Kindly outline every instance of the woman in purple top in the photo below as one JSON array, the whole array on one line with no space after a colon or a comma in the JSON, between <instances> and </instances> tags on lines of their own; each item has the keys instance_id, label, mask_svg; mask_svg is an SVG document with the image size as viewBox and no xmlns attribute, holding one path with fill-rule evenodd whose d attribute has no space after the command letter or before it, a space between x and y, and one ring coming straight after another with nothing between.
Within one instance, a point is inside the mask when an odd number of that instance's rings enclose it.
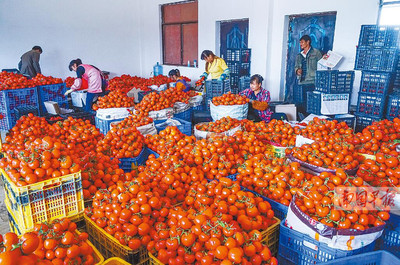
<instances>
[{"instance_id":1,"label":"woman in purple top","mask_svg":"<svg viewBox=\"0 0 400 265\"><path fill-rule=\"evenodd\" d=\"M257 122L262 121L269 122L271 118L272 112L269 108L269 104L264 104L264 107L257 106L257 110L253 106L253 102L257 101L269 103L271 99L270 96L270 92L262 87L263 76L256 74L251 77L250 82L250 88L246 89L238 94L243 95L250 99L251 105L249 105L248 118L249 120L253 120Z\"/></svg>"}]
</instances>

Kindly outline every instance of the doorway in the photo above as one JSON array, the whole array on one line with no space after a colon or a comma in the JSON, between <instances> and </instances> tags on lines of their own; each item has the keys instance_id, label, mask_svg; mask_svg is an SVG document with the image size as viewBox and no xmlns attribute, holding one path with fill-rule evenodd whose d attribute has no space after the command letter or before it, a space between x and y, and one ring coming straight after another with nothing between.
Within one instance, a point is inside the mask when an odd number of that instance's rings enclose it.
<instances>
[{"instance_id":1,"label":"doorway","mask_svg":"<svg viewBox=\"0 0 400 265\"><path fill-rule=\"evenodd\" d=\"M288 16L288 31L287 44L286 71L285 102L294 103L293 93L296 88L297 90L297 80L294 69L296 56L300 51L300 47L299 43L300 39L303 35L309 35L311 38L312 47L320 50L324 54L333 49L333 45L335 26L337 11L331 12L293 15Z\"/></svg>"},{"instance_id":2,"label":"doorway","mask_svg":"<svg viewBox=\"0 0 400 265\"><path fill-rule=\"evenodd\" d=\"M219 38L219 43L217 43L217 47L219 46L219 56L225 59L227 58L227 49L241 49L248 48L248 43L249 19L239 19L241 20L236 20L220 21L216 23L219 24L219 28L217 24L217 29L219 29L219 35L217 41Z\"/></svg>"}]
</instances>

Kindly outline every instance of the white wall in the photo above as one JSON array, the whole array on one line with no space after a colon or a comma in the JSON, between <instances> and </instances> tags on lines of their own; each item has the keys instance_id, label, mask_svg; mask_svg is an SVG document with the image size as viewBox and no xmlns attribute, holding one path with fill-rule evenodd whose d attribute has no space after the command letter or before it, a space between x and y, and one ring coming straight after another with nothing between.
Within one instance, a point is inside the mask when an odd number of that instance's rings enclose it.
<instances>
[{"instance_id":1,"label":"white wall","mask_svg":"<svg viewBox=\"0 0 400 265\"><path fill-rule=\"evenodd\" d=\"M177 1L171 0L117 0L113 1L99 0L81 1L77 0L63 1L34 0L26 1L2 0L0 6L0 68L15 68L21 55L36 45L41 45L44 51L41 57L41 63L43 74L64 77L73 75L67 68L69 61L78 57L86 62L112 72L112 76L124 74L129 74L149 77L154 64L161 60L160 5ZM198 52L207 49L216 51L216 21L249 18L249 46L252 50L251 74L259 73L265 77L264 86L269 89L273 100L278 100L280 92L284 87L284 77L286 50L285 16L295 14L333 11L337 11L337 15L334 42L334 50L345 57L340 66L341 70L354 69L355 47L358 41L361 24L375 24L378 10L378 0L302 0L199 0L199 38ZM196 80L204 69L204 62L199 59L199 67L179 67L182 74ZM355 83L355 90L359 90L359 71ZM176 67L164 66L164 74Z\"/></svg>"}]
</instances>

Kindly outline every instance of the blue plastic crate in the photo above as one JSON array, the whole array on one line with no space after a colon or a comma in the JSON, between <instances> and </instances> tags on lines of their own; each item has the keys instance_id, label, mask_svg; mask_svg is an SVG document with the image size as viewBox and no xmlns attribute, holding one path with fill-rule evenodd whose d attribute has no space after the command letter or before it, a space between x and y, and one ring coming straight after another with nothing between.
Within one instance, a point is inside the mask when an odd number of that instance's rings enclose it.
<instances>
[{"instance_id":1,"label":"blue plastic crate","mask_svg":"<svg viewBox=\"0 0 400 265\"><path fill-rule=\"evenodd\" d=\"M38 116L39 114L39 109L37 107L33 107L29 106L27 107L18 107L15 109L16 113L16 116L17 120L21 117L30 113L35 114L33 115Z\"/></svg>"},{"instance_id":2,"label":"blue plastic crate","mask_svg":"<svg viewBox=\"0 0 400 265\"><path fill-rule=\"evenodd\" d=\"M393 254L399 258L400 258L400 216L391 214L391 215L390 219L386 222L386 226L381 237L378 240L376 249L379 250L383 250L391 252Z\"/></svg>"},{"instance_id":3,"label":"blue plastic crate","mask_svg":"<svg viewBox=\"0 0 400 265\"><path fill-rule=\"evenodd\" d=\"M140 165L144 165L147 159L149 154L148 152L148 148L144 146L143 147L141 152L138 156L134 158L123 158L119 159L120 161L119 167L125 171L123 172L130 172L136 167Z\"/></svg>"},{"instance_id":4,"label":"blue plastic crate","mask_svg":"<svg viewBox=\"0 0 400 265\"><path fill-rule=\"evenodd\" d=\"M249 76L250 74L250 62L242 63L244 62L240 63L239 74L241 76Z\"/></svg>"},{"instance_id":5,"label":"blue plastic crate","mask_svg":"<svg viewBox=\"0 0 400 265\"><path fill-rule=\"evenodd\" d=\"M258 193L247 188L241 186L241 189L252 193L259 197L264 198L262 199L270 203L271 207L274 212L275 216L276 217L281 220L284 220L286 217L288 210L288 206L282 204L273 200Z\"/></svg>"},{"instance_id":6,"label":"blue plastic crate","mask_svg":"<svg viewBox=\"0 0 400 265\"><path fill-rule=\"evenodd\" d=\"M399 265L400 263L400 259L399 259L390 253L386 251L381 250L352 256L344 258L340 258L335 260L324 263L321 264L326 265L388 265L386 264L395 265Z\"/></svg>"},{"instance_id":7,"label":"blue plastic crate","mask_svg":"<svg viewBox=\"0 0 400 265\"><path fill-rule=\"evenodd\" d=\"M353 87L354 77L354 71L345 71L330 70L326 71L317 71L316 74L315 87L317 88L314 90L326 93L351 93Z\"/></svg>"},{"instance_id":8,"label":"blue plastic crate","mask_svg":"<svg viewBox=\"0 0 400 265\"><path fill-rule=\"evenodd\" d=\"M395 26L389 26L367 25L362 25L359 40L358 46L364 46L387 47L400 47L400 28Z\"/></svg>"},{"instance_id":9,"label":"blue plastic crate","mask_svg":"<svg viewBox=\"0 0 400 265\"><path fill-rule=\"evenodd\" d=\"M231 92L235 94L237 94L239 89L239 75L234 74L230 74L230 82Z\"/></svg>"},{"instance_id":10,"label":"blue plastic crate","mask_svg":"<svg viewBox=\"0 0 400 265\"><path fill-rule=\"evenodd\" d=\"M177 118L187 121L191 122L192 114L192 108L190 108L185 111L178 113L174 113L174 117Z\"/></svg>"},{"instance_id":11,"label":"blue plastic crate","mask_svg":"<svg viewBox=\"0 0 400 265\"><path fill-rule=\"evenodd\" d=\"M68 109L69 107L68 101L68 97L63 94L67 91L66 83L58 83L60 84L55 84L40 86L38 86L40 110L42 116L43 115L47 113L47 111L44 104L45 101L52 101L57 102L60 107L63 108Z\"/></svg>"},{"instance_id":12,"label":"blue plastic crate","mask_svg":"<svg viewBox=\"0 0 400 265\"><path fill-rule=\"evenodd\" d=\"M71 117L75 119L89 120L91 124L95 125L95 117L96 113L93 111L89 112L75 112L64 114L60 114L61 117L65 119L66 119L69 117Z\"/></svg>"},{"instance_id":13,"label":"blue plastic crate","mask_svg":"<svg viewBox=\"0 0 400 265\"><path fill-rule=\"evenodd\" d=\"M192 108L192 117L193 115L193 111L203 111L205 109L205 105L203 104L193 107Z\"/></svg>"},{"instance_id":14,"label":"blue plastic crate","mask_svg":"<svg viewBox=\"0 0 400 265\"><path fill-rule=\"evenodd\" d=\"M240 57L241 55L240 60L243 63L250 63L251 57L251 49L241 49L240 54L241 52Z\"/></svg>"},{"instance_id":15,"label":"blue plastic crate","mask_svg":"<svg viewBox=\"0 0 400 265\"><path fill-rule=\"evenodd\" d=\"M380 48L362 47L358 47L356 53L355 68L353 69L357 70L376 71L391 72L395 71L398 61L398 48Z\"/></svg>"},{"instance_id":16,"label":"blue plastic crate","mask_svg":"<svg viewBox=\"0 0 400 265\"><path fill-rule=\"evenodd\" d=\"M360 88L359 92L383 95L387 95L388 92L389 94L392 87L393 87L393 83L394 79L392 77L392 73L384 72L374 72L364 71L363 70L360 84Z\"/></svg>"},{"instance_id":17,"label":"blue plastic crate","mask_svg":"<svg viewBox=\"0 0 400 265\"><path fill-rule=\"evenodd\" d=\"M226 52L226 61L235 61L239 62L241 59L241 50L239 49L227 49Z\"/></svg>"},{"instance_id":18,"label":"blue plastic crate","mask_svg":"<svg viewBox=\"0 0 400 265\"><path fill-rule=\"evenodd\" d=\"M192 133L191 122L187 121L177 118L173 118L172 120L176 120L180 122L182 124L177 126L177 127L181 133L191 136ZM157 132L159 132L165 129L167 126L168 125L164 124L165 120L159 121L155 120L157 121L154 121Z\"/></svg>"},{"instance_id":19,"label":"blue plastic crate","mask_svg":"<svg viewBox=\"0 0 400 265\"><path fill-rule=\"evenodd\" d=\"M19 118L17 108L30 107L30 108L39 109L39 99L37 90L36 86L32 88L26 88L10 90L6 90L0 91L0 117L2 117L0 120L0 129L5 131L10 129L15 126L16 122Z\"/></svg>"},{"instance_id":20,"label":"blue plastic crate","mask_svg":"<svg viewBox=\"0 0 400 265\"><path fill-rule=\"evenodd\" d=\"M241 64L238 62L231 61L227 61L226 63L229 69L231 74L235 74L238 75L240 71Z\"/></svg>"},{"instance_id":21,"label":"blue plastic crate","mask_svg":"<svg viewBox=\"0 0 400 265\"><path fill-rule=\"evenodd\" d=\"M361 131L366 127L370 125L375 121L379 121L380 119L372 117L365 116L361 115L357 115L356 118L356 132L360 132Z\"/></svg>"},{"instance_id":22,"label":"blue plastic crate","mask_svg":"<svg viewBox=\"0 0 400 265\"><path fill-rule=\"evenodd\" d=\"M384 110L386 100L386 96L384 95L375 95L363 93L359 93L359 94L356 113L357 116L365 116L375 118L382 118L384 113L385 108Z\"/></svg>"},{"instance_id":23,"label":"blue plastic crate","mask_svg":"<svg viewBox=\"0 0 400 265\"><path fill-rule=\"evenodd\" d=\"M157 158L160 156L158 153L149 148L147 148L147 150L148 156L152 154Z\"/></svg>"},{"instance_id":24,"label":"blue plastic crate","mask_svg":"<svg viewBox=\"0 0 400 265\"><path fill-rule=\"evenodd\" d=\"M250 77L248 76L243 76L239 78L239 92L241 92L246 89L250 88Z\"/></svg>"},{"instance_id":25,"label":"blue plastic crate","mask_svg":"<svg viewBox=\"0 0 400 265\"><path fill-rule=\"evenodd\" d=\"M337 120L339 122L345 122L350 128L354 129L355 125L355 121L356 119L354 115L348 114L339 114L337 115L333 115L335 116L328 118L331 120Z\"/></svg>"},{"instance_id":26,"label":"blue plastic crate","mask_svg":"<svg viewBox=\"0 0 400 265\"><path fill-rule=\"evenodd\" d=\"M223 81L214 80L206 81L205 86L206 95L205 100L207 110L211 109L210 108L210 102L214 96L215 97L220 96L231 91L230 86L230 80L229 78Z\"/></svg>"},{"instance_id":27,"label":"blue plastic crate","mask_svg":"<svg viewBox=\"0 0 400 265\"><path fill-rule=\"evenodd\" d=\"M100 130L101 134L102 132L105 136L111 128L111 123L114 122L120 121L124 120L122 119L104 120L96 116L95 119L95 126Z\"/></svg>"},{"instance_id":28,"label":"blue plastic crate","mask_svg":"<svg viewBox=\"0 0 400 265\"><path fill-rule=\"evenodd\" d=\"M322 243L314 239L309 236L289 228L284 225L285 221L282 221L280 225L279 250L279 264L284 264L307 265L327 262L339 258L341 258L369 252L374 250L375 242L372 243L362 248L350 251L346 251L337 249L330 248L327 244Z\"/></svg>"},{"instance_id":29,"label":"blue plastic crate","mask_svg":"<svg viewBox=\"0 0 400 265\"><path fill-rule=\"evenodd\" d=\"M147 95L155 91L140 91L142 92L138 92L138 102L141 102L145 95Z\"/></svg>"},{"instance_id":30,"label":"blue plastic crate","mask_svg":"<svg viewBox=\"0 0 400 265\"><path fill-rule=\"evenodd\" d=\"M396 117L400 117L400 94L391 94L393 95L389 95L388 100L386 113L386 117L388 120L392 120Z\"/></svg>"}]
</instances>

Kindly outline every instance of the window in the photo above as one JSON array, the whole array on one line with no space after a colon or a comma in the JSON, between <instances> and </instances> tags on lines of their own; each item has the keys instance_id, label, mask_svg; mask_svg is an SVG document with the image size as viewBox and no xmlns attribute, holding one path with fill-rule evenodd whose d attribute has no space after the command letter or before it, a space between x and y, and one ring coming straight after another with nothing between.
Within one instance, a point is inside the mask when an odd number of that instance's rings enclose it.
<instances>
[{"instance_id":1,"label":"window","mask_svg":"<svg viewBox=\"0 0 400 265\"><path fill-rule=\"evenodd\" d=\"M198 1L190 1L188 2L184 2L162 5L162 23L163 57L163 64L172 65L182 65L187 66L189 60L190 66L194 66L194 60L198 61Z\"/></svg>"},{"instance_id":2,"label":"window","mask_svg":"<svg viewBox=\"0 0 400 265\"><path fill-rule=\"evenodd\" d=\"M400 15L399 17L400 11L400 1L386 0L381 0L378 21L379 25L400 25Z\"/></svg>"}]
</instances>

